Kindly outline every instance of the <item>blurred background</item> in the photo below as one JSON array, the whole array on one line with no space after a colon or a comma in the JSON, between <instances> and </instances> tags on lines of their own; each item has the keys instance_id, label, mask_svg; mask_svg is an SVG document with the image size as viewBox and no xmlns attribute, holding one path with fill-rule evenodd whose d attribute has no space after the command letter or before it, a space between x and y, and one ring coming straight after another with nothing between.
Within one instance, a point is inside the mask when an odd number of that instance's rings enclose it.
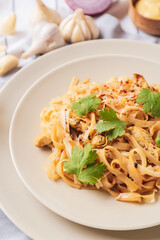
<instances>
[{"instance_id":1,"label":"blurred background","mask_svg":"<svg viewBox=\"0 0 160 240\"><path fill-rule=\"evenodd\" d=\"M68 24L63 31L61 25L70 14L74 14L74 11L70 8L82 7L85 15L85 9L91 14L94 22L98 28L99 32L98 38L123 38L144 41L155 43L160 43L160 38L146 33L139 29L134 19L136 17L134 12L130 14L132 21L130 18L128 13L132 0L101 0L97 1L93 0L84 0L80 1L74 0L42 0L44 1L36 0L0 0L0 22L1 26L0 33L0 86L4 85L5 83L13 74L24 66L31 62L38 56L56 48L72 43L82 41L87 39L77 39L73 41L66 39L63 35L67 34ZM64 44L63 39L59 40L59 35L57 41L57 34L54 35L52 39L46 39L46 35L44 33L44 29L48 29L47 25L42 27L41 23L37 29L35 25L44 19L46 20L47 10L52 11L54 8L57 12L51 12L53 15L53 20L49 20L50 24L60 24L58 27L61 28L60 33L64 39ZM44 41L54 42L54 46L50 47L46 50L41 48L38 52L34 52L26 57L23 53L28 51L31 47L33 40L37 40L36 45L40 43L39 38L44 44ZM138 0L141 1L146 1L152 4L155 3L153 7L151 5L150 9L156 6L157 10L155 11L159 11L160 6L155 4L160 4L160 0ZM50 29L48 34L58 31L56 26L48 26L54 29ZM8 54L16 57L18 59L7 58L3 59L4 55L8 55ZM148 10L145 5L142 4L142 8L146 13ZM57 11L61 19L57 23L55 19L58 19ZM145 22L142 21L141 26L145 26ZM160 29L160 22L159 27Z\"/></svg>"}]
</instances>

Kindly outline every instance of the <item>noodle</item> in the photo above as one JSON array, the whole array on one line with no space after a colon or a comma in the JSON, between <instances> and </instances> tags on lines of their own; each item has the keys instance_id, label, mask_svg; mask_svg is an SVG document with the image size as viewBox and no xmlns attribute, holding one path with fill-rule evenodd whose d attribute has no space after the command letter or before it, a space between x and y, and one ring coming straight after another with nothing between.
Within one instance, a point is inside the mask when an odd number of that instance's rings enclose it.
<instances>
[{"instance_id":1,"label":"noodle","mask_svg":"<svg viewBox=\"0 0 160 240\"><path fill-rule=\"evenodd\" d=\"M78 77L73 77L68 93L65 95L52 100L49 106L43 109L40 116L41 120L41 133L35 140L35 145L38 147L48 146L52 148L52 152L48 159L47 166L47 172L49 179L57 181L60 177L68 184L73 187L79 189L83 188L92 189L102 189L110 193L117 201L132 202L141 202L146 201L151 202L155 202L155 195L160 186L160 148L155 144L155 140L160 131L160 119L151 117L151 115L144 112L143 107L136 102L136 98L141 89L145 88L152 89L156 92L160 91L159 85L154 88L148 84L142 76L134 74L132 80L128 77L120 78L115 77L108 82L103 83L97 82L91 82L88 78L80 83ZM68 162L74 146L79 146L82 150L87 143L91 143L92 149L96 150L98 157L97 161L101 162L106 165L107 169L102 178L98 180L94 187L80 182L75 175L67 173L64 167L64 162ZM129 122L123 135L114 139L109 141L106 135L98 134L96 130L96 124L99 120L99 111L105 108L111 108L116 111L117 115L120 120ZM80 118L71 108L71 104L81 98L91 95L95 94L101 101L98 108L94 111L89 113Z\"/></svg>"}]
</instances>

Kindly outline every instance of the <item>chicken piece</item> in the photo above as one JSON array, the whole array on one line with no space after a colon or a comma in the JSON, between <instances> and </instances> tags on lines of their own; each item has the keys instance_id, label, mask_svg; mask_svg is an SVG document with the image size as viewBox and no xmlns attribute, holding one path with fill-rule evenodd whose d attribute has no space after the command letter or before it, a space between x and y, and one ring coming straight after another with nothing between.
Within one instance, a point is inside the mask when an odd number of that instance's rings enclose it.
<instances>
[{"instance_id":1,"label":"chicken piece","mask_svg":"<svg viewBox=\"0 0 160 240\"><path fill-rule=\"evenodd\" d=\"M71 114L69 121L70 126L76 130L76 131L81 132L85 132L86 130L90 124L90 119L85 118L81 118L73 114Z\"/></svg>"},{"instance_id":2,"label":"chicken piece","mask_svg":"<svg viewBox=\"0 0 160 240\"><path fill-rule=\"evenodd\" d=\"M160 149L158 147L154 146L154 141L149 133L145 130L139 127L138 127L132 126L134 127L129 127L128 129L131 134L136 140L141 147L146 151L156 158L158 160L160 156Z\"/></svg>"},{"instance_id":3,"label":"chicken piece","mask_svg":"<svg viewBox=\"0 0 160 240\"><path fill-rule=\"evenodd\" d=\"M139 88L139 90L143 88L147 88L148 90L149 86L148 84L142 75L138 74L133 74L133 83L131 87L131 89L133 89L138 90Z\"/></svg>"},{"instance_id":4,"label":"chicken piece","mask_svg":"<svg viewBox=\"0 0 160 240\"><path fill-rule=\"evenodd\" d=\"M149 133L145 130L139 127L131 126L133 127L129 127L128 129L130 133L131 132L132 134L140 145L144 147L146 146L146 143L154 144L154 141Z\"/></svg>"},{"instance_id":5,"label":"chicken piece","mask_svg":"<svg viewBox=\"0 0 160 240\"><path fill-rule=\"evenodd\" d=\"M35 138L34 143L36 147L41 147L39 148L46 146L47 145L52 146L50 145L52 142L52 140L44 135L45 134L40 134Z\"/></svg>"},{"instance_id":6,"label":"chicken piece","mask_svg":"<svg viewBox=\"0 0 160 240\"><path fill-rule=\"evenodd\" d=\"M47 145L51 150L54 146L52 142L51 143Z\"/></svg>"}]
</instances>

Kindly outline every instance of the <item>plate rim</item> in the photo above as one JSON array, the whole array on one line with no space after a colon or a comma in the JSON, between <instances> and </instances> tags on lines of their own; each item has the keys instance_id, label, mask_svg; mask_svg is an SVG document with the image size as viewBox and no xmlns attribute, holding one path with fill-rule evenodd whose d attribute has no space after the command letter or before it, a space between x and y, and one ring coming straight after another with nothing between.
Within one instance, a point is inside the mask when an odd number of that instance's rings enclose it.
<instances>
[{"instance_id":1,"label":"plate rim","mask_svg":"<svg viewBox=\"0 0 160 240\"><path fill-rule=\"evenodd\" d=\"M10 220L20 229L25 233L32 238L37 239L45 239L40 236L29 226L25 223L23 221L23 223L18 219L17 221L18 215L19 214L14 215L4 201L0 199L0 206L3 211ZM0 90L0 97L8 91L13 84L15 87L18 80L20 83L20 79L17 79L21 74L22 73L29 69L31 65L38 65L42 60L46 58L50 55L54 56L57 52L61 52L64 48L64 47L59 49L58 49L51 52L40 57L33 62L28 64L27 66L17 72ZM95 41L98 42L104 42L105 44L110 43L117 44L117 42L121 42L122 45L126 43L130 45L134 45L134 46L139 48L141 45L141 47L145 46L148 50L148 53L149 57L153 59L153 55L152 50L159 50L160 46L154 43L142 42L136 40L118 39L105 39L103 40L92 40L92 41L95 45ZM76 48L83 44L89 43L87 42L83 43L80 43L69 46L65 46L66 49L67 48L72 47ZM19 97L19 99L24 95L22 94L26 91L28 87L26 85L25 91L21 90L21 97ZM130 52L130 48L129 50L129 54L134 56L136 51L134 53ZM144 53L138 52L138 56L142 56L143 54ZM160 60L157 55L156 57L159 61ZM34 81L32 79L32 85ZM9 116L9 121L11 120ZM15 101L18 102L18 100Z\"/></svg>"},{"instance_id":2,"label":"plate rim","mask_svg":"<svg viewBox=\"0 0 160 240\"><path fill-rule=\"evenodd\" d=\"M0 89L0 96L2 92L3 94L3 90L5 90L11 82L14 82L17 77L18 76L24 71L29 69L32 65L35 65L49 56L53 54L55 54L62 51L67 48L68 49L73 48L78 46L78 47L82 45L83 46L90 44L95 44L99 42L106 43L119 43L117 42L125 43L125 42L130 44L137 45L145 45L149 47L158 48L156 49L160 50L160 46L158 44L150 42L141 41L129 39L125 39L115 38L113 39L102 39L90 40L82 42L71 44L61 47L46 53L43 55L39 57L33 61L29 63L25 66L23 67L13 75L7 83L3 85ZM160 62L160 57L159 60Z\"/></svg>"},{"instance_id":3,"label":"plate rim","mask_svg":"<svg viewBox=\"0 0 160 240\"><path fill-rule=\"evenodd\" d=\"M15 120L17 113L22 107L23 103L30 93L35 89L38 84L40 84L46 80L46 78L50 76L56 72L62 71L62 69L72 65L73 63L77 63L96 58L115 57L119 57L128 58L126 57L134 58L142 60L153 63L154 64L160 65L160 62L144 58L144 57L126 55L112 54L101 54L99 55L95 55L87 57L82 58L78 58L75 60L68 61L68 62L61 65L51 70L45 74L31 85L24 94L21 98L17 105L13 114L10 126L9 133L9 147L12 160L12 161L17 172L21 180L25 186L34 197L47 208L52 211L64 218L71 221L82 225L85 226L98 229L105 230L123 231L139 229L146 228L147 226L151 226L151 224L145 224L141 226L135 226L127 228L123 227L106 227L104 226L87 223L77 217L70 215L64 211L60 209L57 210L56 207L51 207L49 201L42 197L37 193L36 189L32 188L32 187L23 176L21 172L21 169L17 166L15 157L13 153L12 145L13 141L12 139L13 137L13 133L12 133L14 128ZM156 223L156 225L160 224L160 219L159 221L153 224L153 227Z\"/></svg>"}]
</instances>

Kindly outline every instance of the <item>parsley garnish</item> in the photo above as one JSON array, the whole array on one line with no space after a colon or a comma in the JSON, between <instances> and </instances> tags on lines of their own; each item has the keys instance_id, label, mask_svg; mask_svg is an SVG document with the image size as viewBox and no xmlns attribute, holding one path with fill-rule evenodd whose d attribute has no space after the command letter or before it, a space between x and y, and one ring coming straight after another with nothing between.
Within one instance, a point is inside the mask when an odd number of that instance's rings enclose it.
<instances>
[{"instance_id":1,"label":"parsley garnish","mask_svg":"<svg viewBox=\"0 0 160 240\"><path fill-rule=\"evenodd\" d=\"M88 184L93 185L97 183L98 181L96 180L102 178L106 170L106 166L101 162L97 163L96 161L97 157L96 149L92 151L91 146L92 145L88 143L84 148L82 152L81 149L81 148L77 146L75 146L72 150L72 156L69 157L69 162L65 162L64 165L65 170L66 168L67 173L74 174L75 174L79 181L84 184Z\"/></svg>"},{"instance_id":2,"label":"parsley garnish","mask_svg":"<svg viewBox=\"0 0 160 240\"><path fill-rule=\"evenodd\" d=\"M160 117L160 92L156 93L151 91L152 90L146 89L145 88L143 89L139 92L137 99L137 103L140 104L144 105L143 106L144 112L146 113L150 113L151 111L151 116L156 117L154 116L159 117Z\"/></svg>"},{"instance_id":3,"label":"parsley garnish","mask_svg":"<svg viewBox=\"0 0 160 240\"><path fill-rule=\"evenodd\" d=\"M109 108L110 109L105 109L100 111L100 119L104 121L99 121L96 125L97 132L100 133L108 131L107 133L109 141L110 140L112 140L118 137L118 136L122 136L125 132L124 128L128 123L129 122L122 121L118 118L116 113L113 109Z\"/></svg>"},{"instance_id":4,"label":"parsley garnish","mask_svg":"<svg viewBox=\"0 0 160 240\"><path fill-rule=\"evenodd\" d=\"M78 99L77 101L72 103L71 105L71 109L75 110L76 114L80 117L81 117L87 114L87 113L95 111L99 106L99 104L101 100L99 98L95 98L96 94L92 94L94 95L90 95L83 98Z\"/></svg>"},{"instance_id":5,"label":"parsley garnish","mask_svg":"<svg viewBox=\"0 0 160 240\"><path fill-rule=\"evenodd\" d=\"M160 134L159 134L156 139L156 143L158 146L159 148L160 146Z\"/></svg>"}]
</instances>

